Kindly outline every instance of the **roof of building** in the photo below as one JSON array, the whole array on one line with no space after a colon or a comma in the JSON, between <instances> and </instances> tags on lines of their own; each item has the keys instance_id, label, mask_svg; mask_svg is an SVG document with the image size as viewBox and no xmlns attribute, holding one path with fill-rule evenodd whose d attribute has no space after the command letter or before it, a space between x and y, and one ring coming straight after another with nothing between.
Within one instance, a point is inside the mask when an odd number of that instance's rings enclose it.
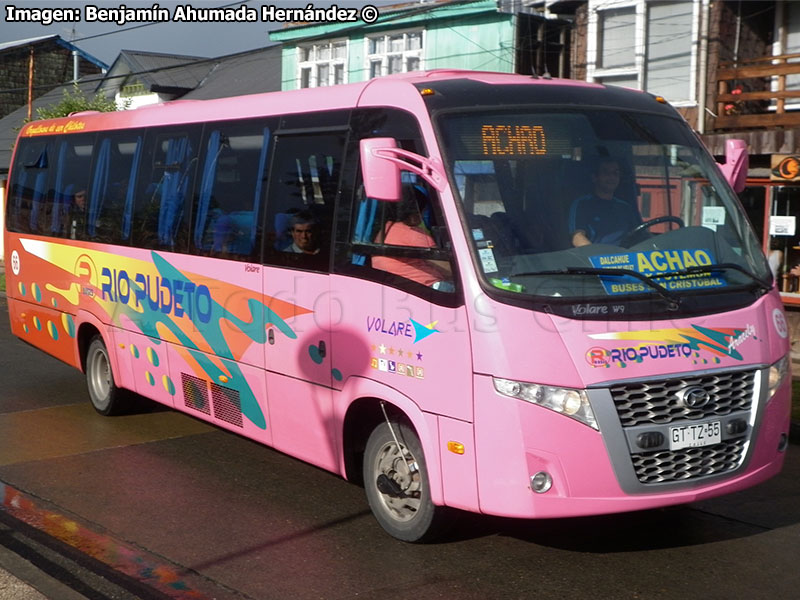
<instances>
[{"instance_id":1,"label":"roof of building","mask_svg":"<svg viewBox=\"0 0 800 600\"><path fill-rule=\"evenodd\" d=\"M159 53L131 50L122 50L98 87L98 91L120 88L126 84L131 77L135 77L136 81L143 84L151 91L169 90L173 92L187 91L195 88L208 72L213 59L204 57Z\"/></svg>"},{"instance_id":2,"label":"roof of building","mask_svg":"<svg viewBox=\"0 0 800 600\"><path fill-rule=\"evenodd\" d=\"M41 36L8 42L0 43L0 53L27 47L33 45L40 45L49 42L53 42L71 51L76 51L79 56L103 70L109 69L108 65L91 55L72 43L62 39L59 35L54 34L52 35Z\"/></svg>"},{"instance_id":3,"label":"roof of building","mask_svg":"<svg viewBox=\"0 0 800 600\"><path fill-rule=\"evenodd\" d=\"M281 90L281 45L274 45L269 47L239 53L218 58L207 69L207 74L193 90L184 95L181 99L208 99Z\"/></svg>"}]
</instances>

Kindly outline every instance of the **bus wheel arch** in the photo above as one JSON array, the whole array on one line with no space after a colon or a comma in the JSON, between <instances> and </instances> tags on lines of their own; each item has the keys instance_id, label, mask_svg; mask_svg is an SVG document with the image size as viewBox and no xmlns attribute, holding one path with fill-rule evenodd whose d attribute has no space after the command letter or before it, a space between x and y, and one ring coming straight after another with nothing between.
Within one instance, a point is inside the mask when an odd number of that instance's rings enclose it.
<instances>
[{"instance_id":1,"label":"bus wheel arch","mask_svg":"<svg viewBox=\"0 0 800 600\"><path fill-rule=\"evenodd\" d=\"M85 373L86 371L86 358L90 343L97 336L101 336L101 334L97 327L88 322L84 322L79 326L76 337L78 346L78 353L81 371Z\"/></svg>"},{"instance_id":2,"label":"bus wheel arch","mask_svg":"<svg viewBox=\"0 0 800 600\"><path fill-rule=\"evenodd\" d=\"M436 494L431 483L438 475L430 472L420 434L409 416L397 405L375 398L360 398L349 406L343 425L343 457L347 479L363 485L372 512L382 527L395 538L410 542L425 542L434 540L447 530L452 514L446 507L434 505L432 497Z\"/></svg>"},{"instance_id":3,"label":"bus wheel arch","mask_svg":"<svg viewBox=\"0 0 800 600\"><path fill-rule=\"evenodd\" d=\"M343 424L342 446L344 463L344 475L346 479L363 486L362 467L363 456L368 438L377 425L385 420L380 406L382 401L387 412L391 417L408 419L401 409L392 404L375 397L362 397L352 402L348 407Z\"/></svg>"}]
</instances>

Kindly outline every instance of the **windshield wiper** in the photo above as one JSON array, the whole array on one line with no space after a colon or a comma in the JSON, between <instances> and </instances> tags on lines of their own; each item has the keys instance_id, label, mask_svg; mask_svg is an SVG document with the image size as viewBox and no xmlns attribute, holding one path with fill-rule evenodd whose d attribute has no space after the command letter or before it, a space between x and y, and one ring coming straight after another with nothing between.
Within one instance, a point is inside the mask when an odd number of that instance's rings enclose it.
<instances>
[{"instance_id":1,"label":"windshield wiper","mask_svg":"<svg viewBox=\"0 0 800 600\"><path fill-rule=\"evenodd\" d=\"M690 267L680 270L669 272L659 273L651 276L652 280L665 277L689 275L699 273L711 273L717 270L726 270L728 269L735 270L744 274L760 286L759 287L765 291L771 290L771 285L767 282L736 263L720 263L718 264Z\"/></svg>"},{"instance_id":2,"label":"windshield wiper","mask_svg":"<svg viewBox=\"0 0 800 600\"><path fill-rule=\"evenodd\" d=\"M673 310L677 309L681 303L681 298L650 278L636 271L618 268L565 267L564 269L545 271L516 273L512 273L512 277L536 276L545 275L586 275L617 276L621 277L628 276L635 278L654 290L660 296L671 304L669 308Z\"/></svg>"}]
</instances>

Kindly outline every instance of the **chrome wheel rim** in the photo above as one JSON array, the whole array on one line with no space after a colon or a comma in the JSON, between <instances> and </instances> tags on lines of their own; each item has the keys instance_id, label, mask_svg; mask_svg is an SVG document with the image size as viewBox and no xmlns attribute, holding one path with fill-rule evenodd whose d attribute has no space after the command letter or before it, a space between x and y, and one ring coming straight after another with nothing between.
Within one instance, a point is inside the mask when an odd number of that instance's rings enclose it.
<instances>
[{"instance_id":1,"label":"chrome wheel rim","mask_svg":"<svg viewBox=\"0 0 800 600\"><path fill-rule=\"evenodd\" d=\"M111 388L111 372L109 360L107 355L103 349L98 348L90 357L88 368L88 380L93 400L97 406L103 407L107 403Z\"/></svg>"},{"instance_id":2,"label":"chrome wheel rim","mask_svg":"<svg viewBox=\"0 0 800 600\"><path fill-rule=\"evenodd\" d=\"M378 497L386 511L393 519L403 522L409 521L417 515L421 504L422 480L415 457L406 447L401 444L402 454L395 443L391 441L383 445L377 454L374 464L374 482L382 475L393 481L401 491L400 495L389 494L382 492L378 488Z\"/></svg>"}]
</instances>

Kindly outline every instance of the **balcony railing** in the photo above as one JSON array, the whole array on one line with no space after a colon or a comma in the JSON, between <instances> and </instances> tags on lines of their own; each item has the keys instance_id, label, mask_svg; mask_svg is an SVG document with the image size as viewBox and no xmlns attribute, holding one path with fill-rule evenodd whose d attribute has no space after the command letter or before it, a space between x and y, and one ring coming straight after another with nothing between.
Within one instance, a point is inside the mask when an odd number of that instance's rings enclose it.
<instances>
[{"instance_id":1,"label":"balcony railing","mask_svg":"<svg viewBox=\"0 0 800 600\"><path fill-rule=\"evenodd\" d=\"M776 126L793 127L800 127L800 53L750 59L733 64L721 64L717 72L718 93L717 98L717 116L714 122L714 129L772 128ZM787 76L798 75L797 81L792 80L792 89L787 89Z\"/></svg>"}]
</instances>

